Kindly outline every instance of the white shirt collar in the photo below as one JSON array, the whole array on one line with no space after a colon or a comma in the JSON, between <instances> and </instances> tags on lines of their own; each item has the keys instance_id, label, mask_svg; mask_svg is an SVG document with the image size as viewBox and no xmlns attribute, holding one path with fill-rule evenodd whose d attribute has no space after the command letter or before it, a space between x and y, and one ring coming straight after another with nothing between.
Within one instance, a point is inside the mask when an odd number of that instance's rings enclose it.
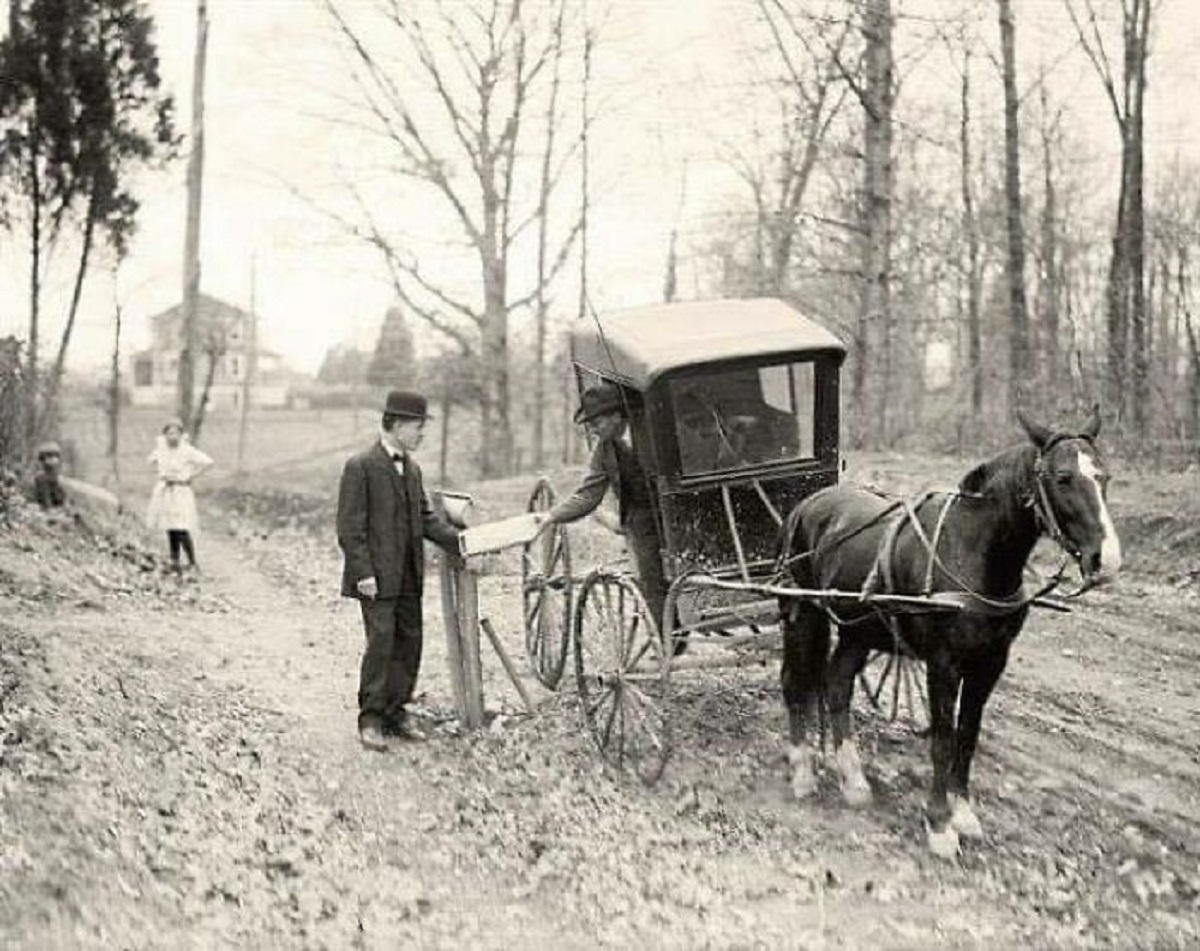
<instances>
[{"instance_id":1,"label":"white shirt collar","mask_svg":"<svg viewBox=\"0 0 1200 951\"><path fill-rule=\"evenodd\" d=\"M394 442L390 434L385 431L381 431L380 436L380 442L385 451L390 455L399 455L403 457L405 453L404 449Z\"/></svg>"}]
</instances>

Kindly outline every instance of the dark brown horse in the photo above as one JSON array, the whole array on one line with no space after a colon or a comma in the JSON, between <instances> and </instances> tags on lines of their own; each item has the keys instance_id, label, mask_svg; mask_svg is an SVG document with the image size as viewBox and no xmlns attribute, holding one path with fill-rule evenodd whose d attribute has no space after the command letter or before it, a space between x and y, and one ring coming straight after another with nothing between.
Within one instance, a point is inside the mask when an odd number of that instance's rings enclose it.
<instances>
[{"instance_id":1,"label":"dark brown horse","mask_svg":"<svg viewBox=\"0 0 1200 951\"><path fill-rule=\"evenodd\" d=\"M961 611L880 614L864 603L849 612L789 596L779 599L784 625L783 692L789 715L792 789L800 800L815 792L815 734L823 698L831 720L834 760L844 797L852 805L868 805L873 795L863 773L851 725L850 706L855 678L872 651L905 650L925 662L930 707L933 778L927 808L929 846L939 857L956 855L960 837L978 838L983 834L969 798L969 775L984 706L1005 667L1010 647L1025 622L1031 600L1023 587L1023 571L1039 537L1047 533L1077 561L1086 585L1110 580L1120 568L1121 548L1106 502L1107 470L1094 442L1101 424L1097 413L1078 434L1059 433L1021 418L1029 442L988 459L965 475L954 492L932 493L910 503L898 503L861 488L837 486L813 494L792 512L781 533L781 554L797 587L935 595L960 604ZM831 621L838 626L837 644L830 657Z\"/></svg>"}]
</instances>

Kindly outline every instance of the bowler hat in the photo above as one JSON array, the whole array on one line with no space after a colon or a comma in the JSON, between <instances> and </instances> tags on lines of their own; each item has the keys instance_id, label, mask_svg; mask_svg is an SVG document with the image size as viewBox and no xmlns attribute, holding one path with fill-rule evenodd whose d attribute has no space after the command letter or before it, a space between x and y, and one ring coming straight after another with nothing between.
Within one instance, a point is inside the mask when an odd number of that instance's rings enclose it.
<instances>
[{"instance_id":1,"label":"bowler hat","mask_svg":"<svg viewBox=\"0 0 1200 951\"><path fill-rule=\"evenodd\" d=\"M590 387L581 394L579 407L574 415L575 423L583 423L602 415L615 412L626 416L626 402L620 387L613 383L606 382Z\"/></svg>"},{"instance_id":2,"label":"bowler hat","mask_svg":"<svg viewBox=\"0 0 1200 951\"><path fill-rule=\"evenodd\" d=\"M384 410L384 415L403 417L426 419L430 418L427 409L427 400L425 396L412 391L392 390L387 395Z\"/></svg>"}]
</instances>

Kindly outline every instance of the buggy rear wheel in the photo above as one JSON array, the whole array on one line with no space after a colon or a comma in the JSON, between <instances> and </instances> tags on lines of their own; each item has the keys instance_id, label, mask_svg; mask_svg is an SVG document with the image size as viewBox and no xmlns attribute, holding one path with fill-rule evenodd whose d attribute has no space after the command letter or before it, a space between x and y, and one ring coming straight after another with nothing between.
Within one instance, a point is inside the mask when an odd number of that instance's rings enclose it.
<instances>
[{"instance_id":1,"label":"buggy rear wheel","mask_svg":"<svg viewBox=\"0 0 1200 951\"><path fill-rule=\"evenodd\" d=\"M871 654L859 675L859 684L872 708L885 716L888 722L895 722L904 716L919 735L927 732L929 724L929 711L923 662L904 652L877 651Z\"/></svg>"},{"instance_id":2,"label":"buggy rear wheel","mask_svg":"<svg viewBox=\"0 0 1200 951\"><path fill-rule=\"evenodd\" d=\"M550 526L532 541L522 547L522 581L526 655L532 672L545 687L554 691L561 680L570 646L572 586L569 540L566 525L557 524ZM553 489L548 480L540 478L531 494L527 508L528 512L546 512L553 506L555 499Z\"/></svg>"},{"instance_id":3,"label":"buggy rear wheel","mask_svg":"<svg viewBox=\"0 0 1200 951\"><path fill-rule=\"evenodd\" d=\"M574 638L576 678L584 720L604 760L621 772L632 772L649 786L660 778L672 749L666 709L669 692L670 657L637 585L630 578L597 570L585 579L576 598Z\"/></svg>"}]
</instances>

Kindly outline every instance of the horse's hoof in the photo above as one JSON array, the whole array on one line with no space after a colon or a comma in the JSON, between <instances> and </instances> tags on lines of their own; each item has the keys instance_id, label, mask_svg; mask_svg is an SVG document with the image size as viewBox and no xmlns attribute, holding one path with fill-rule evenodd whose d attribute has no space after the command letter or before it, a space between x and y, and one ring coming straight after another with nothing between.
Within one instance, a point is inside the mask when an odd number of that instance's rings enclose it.
<instances>
[{"instance_id":1,"label":"horse's hoof","mask_svg":"<svg viewBox=\"0 0 1200 951\"><path fill-rule=\"evenodd\" d=\"M978 840L983 838L983 830L980 822L969 800L964 797L952 797L952 812L950 820L950 827L962 837L967 839Z\"/></svg>"},{"instance_id":2,"label":"horse's hoof","mask_svg":"<svg viewBox=\"0 0 1200 951\"><path fill-rule=\"evenodd\" d=\"M788 752L788 760L792 768L791 787L793 796L799 801L803 801L815 795L817 788L817 779L814 767L814 757L811 750L792 747Z\"/></svg>"},{"instance_id":3,"label":"horse's hoof","mask_svg":"<svg viewBox=\"0 0 1200 951\"><path fill-rule=\"evenodd\" d=\"M803 802L814 796L817 790L817 780L814 772L797 769L792 771L791 788L795 800Z\"/></svg>"},{"instance_id":4,"label":"horse's hoof","mask_svg":"<svg viewBox=\"0 0 1200 951\"><path fill-rule=\"evenodd\" d=\"M839 748L836 754L836 761L840 778L840 786L842 794L847 804L855 808L863 808L871 805L873 801L873 794L863 772L857 748L852 741L846 741Z\"/></svg>"},{"instance_id":5,"label":"horse's hoof","mask_svg":"<svg viewBox=\"0 0 1200 951\"><path fill-rule=\"evenodd\" d=\"M865 808L873 805L873 793L868 783L863 779L858 782L849 782L843 783L841 788L845 803L854 808Z\"/></svg>"},{"instance_id":6,"label":"horse's hoof","mask_svg":"<svg viewBox=\"0 0 1200 951\"><path fill-rule=\"evenodd\" d=\"M940 859L949 860L955 859L959 852L959 835L952 825L948 824L943 830L939 831L929 828L927 832L927 839L929 848L933 855Z\"/></svg>"}]
</instances>

